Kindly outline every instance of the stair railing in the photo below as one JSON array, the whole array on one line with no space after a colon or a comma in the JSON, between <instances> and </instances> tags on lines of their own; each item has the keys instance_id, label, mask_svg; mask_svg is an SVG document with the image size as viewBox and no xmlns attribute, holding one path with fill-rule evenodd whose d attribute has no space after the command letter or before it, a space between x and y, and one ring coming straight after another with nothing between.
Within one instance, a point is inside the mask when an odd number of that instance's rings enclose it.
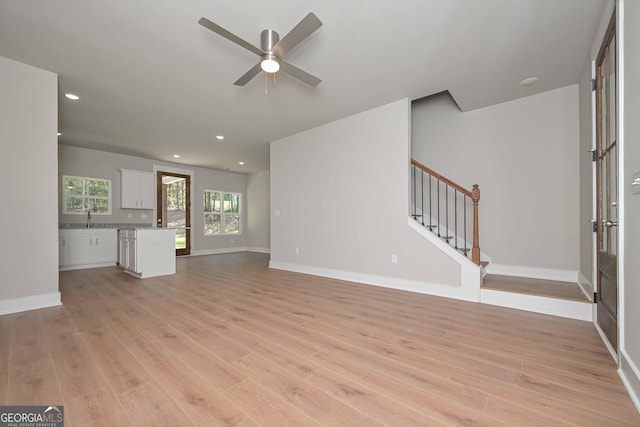
<instances>
[{"instance_id":1,"label":"stair railing","mask_svg":"<svg viewBox=\"0 0 640 427\"><path fill-rule=\"evenodd\" d=\"M480 265L479 231L478 210L480 195L479 185L474 184L472 190L468 190L417 161L412 158L411 162L412 182L412 216L417 222L419 217L421 224L460 252L466 257L471 250L471 259L475 264ZM468 223L468 212L471 208L472 224L472 238L471 249L469 246L467 233ZM453 212L450 212L450 205L453 205Z\"/></svg>"}]
</instances>

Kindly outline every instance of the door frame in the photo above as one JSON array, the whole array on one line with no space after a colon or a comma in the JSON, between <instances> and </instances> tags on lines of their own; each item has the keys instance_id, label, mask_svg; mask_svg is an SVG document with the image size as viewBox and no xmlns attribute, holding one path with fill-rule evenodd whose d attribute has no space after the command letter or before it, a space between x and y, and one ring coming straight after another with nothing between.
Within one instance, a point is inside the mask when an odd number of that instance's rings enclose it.
<instances>
[{"instance_id":1,"label":"door frame","mask_svg":"<svg viewBox=\"0 0 640 427\"><path fill-rule=\"evenodd\" d=\"M620 179L623 173L621 160L623 155L622 139L620 121L622 112L621 107L621 79L619 63L620 42L617 15L618 10L614 1L604 15L599 36L594 44L592 53L591 70L592 81L598 80L598 63L603 54L606 45L610 43L612 37L616 35L616 106L616 139L618 184L616 189L617 195L618 223L617 230L618 234L616 255L617 259L616 273L617 279L617 317L616 322L617 338L615 349L598 323L597 302L594 298L593 323L609 352L618 365L622 339L621 332L624 320L622 311L623 281L621 275L621 264L623 260L623 212L624 204L622 187ZM601 225L597 224L598 232L593 232L592 247L592 273L594 293L599 290L599 232ZM598 140L598 132L601 131L598 121L598 91L593 89L591 99L592 121L592 150L597 156ZM599 178L597 160L592 163L592 218L597 222L599 217Z\"/></svg>"},{"instance_id":2,"label":"door frame","mask_svg":"<svg viewBox=\"0 0 640 427\"><path fill-rule=\"evenodd\" d=\"M157 198L158 191L157 184L158 179L157 178L158 172L163 172L173 174L188 176L190 184L189 189L189 197L190 209L189 224L193 224L194 216L194 171L192 170L159 165L153 165L154 181L156 183L155 200L153 212L153 227L157 227L157 214L158 216L157 207L158 203ZM189 233L189 237L187 244L191 251L193 251L193 233Z\"/></svg>"}]
</instances>

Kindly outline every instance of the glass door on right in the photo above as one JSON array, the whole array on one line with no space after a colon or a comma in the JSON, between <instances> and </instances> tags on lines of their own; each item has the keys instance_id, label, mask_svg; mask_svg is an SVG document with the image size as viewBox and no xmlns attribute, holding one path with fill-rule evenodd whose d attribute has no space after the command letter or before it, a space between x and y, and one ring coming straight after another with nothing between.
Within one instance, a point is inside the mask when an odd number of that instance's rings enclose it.
<instances>
[{"instance_id":1,"label":"glass door on right","mask_svg":"<svg viewBox=\"0 0 640 427\"><path fill-rule=\"evenodd\" d=\"M615 12L596 61L596 170L597 194L597 322L613 349L617 351L618 335L617 319L618 307L617 257L618 249L618 173L617 135L616 58Z\"/></svg>"}]
</instances>

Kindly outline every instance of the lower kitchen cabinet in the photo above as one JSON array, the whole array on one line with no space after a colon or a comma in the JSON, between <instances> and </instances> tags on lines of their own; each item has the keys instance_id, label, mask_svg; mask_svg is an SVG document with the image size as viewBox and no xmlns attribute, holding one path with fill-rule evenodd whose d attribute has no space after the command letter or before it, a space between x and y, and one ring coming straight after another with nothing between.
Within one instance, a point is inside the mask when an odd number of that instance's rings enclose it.
<instances>
[{"instance_id":1,"label":"lower kitchen cabinet","mask_svg":"<svg viewBox=\"0 0 640 427\"><path fill-rule=\"evenodd\" d=\"M171 229L157 228L149 229L121 229L119 232L119 261L120 267L124 268L124 271L138 278L144 278L157 276L174 274L176 270L175 249L175 230Z\"/></svg>"},{"instance_id":2,"label":"lower kitchen cabinet","mask_svg":"<svg viewBox=\"0 0 640 427\"><path fill-rule=\"evenodd\" d=\"M117 229L66 229L59 231L59 270L68 270L109 266L115 266L117 259Z\"/></svg>"}]
</instances>

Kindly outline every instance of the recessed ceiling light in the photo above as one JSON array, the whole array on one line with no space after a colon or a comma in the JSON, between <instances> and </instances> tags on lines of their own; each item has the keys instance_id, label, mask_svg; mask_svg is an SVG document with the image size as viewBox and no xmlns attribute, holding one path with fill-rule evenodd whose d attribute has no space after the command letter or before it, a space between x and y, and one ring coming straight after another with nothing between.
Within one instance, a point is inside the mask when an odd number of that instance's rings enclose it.
<instances>
[{"instance_id":1,"label":"recessed ceiling light","mask_svg":"<svg viewBox=\"0 0 640 427\"><path fill-rule=\"evenodd\" d=\"M176 154L174 154L173 157L176 158L180 158L180 155Z\"/></svg>"},{"instance_id":2,"label":"recessed ceiling light","mask_svg":"<svg viewBox=\"0 0 640 427\"><path fill-rule=\"evenodd\" d=\"M58 131L57 136L61 136L63 134L59 132Z\"/></svg>"},{"instance_id":3,"label":"recessed ceiling light","mask_svg":"<svg viewBox=\"0 0 640 427\"><path fill-rule=\"evenodd\" d=\"M68 94L65 94L65 97L71 100L79 100L79 96L69 93L66 93Z\"/></svg>"},{"instance_id":4,"label":"recessed ceiling light","mask_svg":"<svg viewBox=\"0 0 640 427\"><path fill-rule=\"evenodd\" d=\"M219 140L223 140L224 138L225 137L221 135L218 135L215 137Z\"/></svg>"},{"instance_id":5,"label":"recessed ceiling light","mask_svg":"<svg viewBox=\"0 0 640 427\"><path fill-rule=\"evenodd\" d=\"M243 161L239 161L238 163L239 165L243 165L246 163Z\"/></svg>"},{"instance_id":6,"label":"recessed ceiling light","mask_svg":"<svg viewBox=\"0 0 640 427\"><path fill-rule=\"evenodd\" d=\"M519 84L525 87L526 87L530 86L534 84L539 80L538 77L532 77L524 79Z\"/></svg>"}]
</instances>

